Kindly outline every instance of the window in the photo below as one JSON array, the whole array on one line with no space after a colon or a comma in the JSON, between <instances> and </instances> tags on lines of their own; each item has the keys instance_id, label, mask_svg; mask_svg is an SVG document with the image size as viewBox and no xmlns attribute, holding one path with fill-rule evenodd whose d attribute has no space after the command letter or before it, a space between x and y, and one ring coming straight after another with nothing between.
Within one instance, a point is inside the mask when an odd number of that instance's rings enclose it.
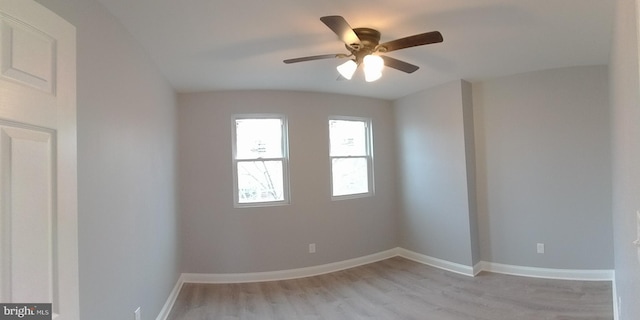
<instances>
[{"instance_id":1,"label":"window","mask_svg":"<svg viewBox=\"0 0 640 320\"><path fill-rule=\"evenodd\" d=\"M370 120L355 118L329 118L331 170L332 178L332 195L334 199L358 197L371 195L373 185L371 147L371 131Z\"/></svg>"},{"instance_id":2,"label":"window","mask_svg":"<svg viewBox=\"0 0 640 320\"><path fill-rule=\"evenodd\" d=\"M277 115L235 116L233 120L233 146L234 194L236 207L260 206L285 204L289 202L288 175L287 129L285 117Z\"/></svg>"}]
</instances>

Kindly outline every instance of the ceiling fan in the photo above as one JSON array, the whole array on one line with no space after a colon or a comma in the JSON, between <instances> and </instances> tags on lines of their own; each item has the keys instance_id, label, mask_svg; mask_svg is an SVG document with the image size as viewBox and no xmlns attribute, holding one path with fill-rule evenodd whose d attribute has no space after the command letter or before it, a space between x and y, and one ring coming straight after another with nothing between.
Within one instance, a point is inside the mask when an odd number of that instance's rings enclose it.
<instances>
[{"instance_id":1,"label":"ceiling fan","mask_svg":"<svg viewBox=\"0 0 640 320\"><path fill-rule=\"evenodd\" d=\"M443 38L440 32L435 31L419 34L379 44L381 33L375 29L367 28L358 28L352 29L345 19L341 16L334 15L321 17L320 20L336 34L345 44L346 49L351 53L347 54L328 54L311 56L289 59L282 61L287 64L323 59L338 58L351 58L347 61L336 68L344 79L351 79L359 65L363 64L366 81L370 82L379 79L382 74L382 70L384 66L392 68L408 73L412 73L419 69L418 66L381 54L406 48L442 42Z\"/></svg>"}]
</instances>

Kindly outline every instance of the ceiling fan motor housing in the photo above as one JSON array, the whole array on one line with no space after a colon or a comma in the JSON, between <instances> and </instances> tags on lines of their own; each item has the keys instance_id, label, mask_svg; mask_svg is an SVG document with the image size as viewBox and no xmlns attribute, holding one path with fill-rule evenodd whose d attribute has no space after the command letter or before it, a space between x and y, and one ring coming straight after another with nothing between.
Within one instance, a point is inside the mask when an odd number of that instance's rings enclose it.
<instances>
[{"instance_id":1,"label":"ceiling fan motor housing","mask_svg":"<svg viewBox=\"0 0 640 320\"><path fill-rule=\"evenodd\" d=\"M354 28L353 30L356 34L360 40L360 44L345 44L345 47L355 56L357 60L361 61L362 58L367 55L375 52L383 48L377 48L380 40L381 34L380 32L374 29L368 28ZM382 49L378 51L384 52Z\"/></svg>"}]
</instances>

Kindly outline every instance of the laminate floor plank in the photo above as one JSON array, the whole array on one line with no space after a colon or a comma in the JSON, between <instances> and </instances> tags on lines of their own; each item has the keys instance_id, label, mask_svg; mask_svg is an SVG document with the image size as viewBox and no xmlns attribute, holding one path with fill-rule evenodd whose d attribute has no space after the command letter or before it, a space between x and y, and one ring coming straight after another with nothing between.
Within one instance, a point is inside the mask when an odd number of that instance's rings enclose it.
<instances>
[{"instance_id":1,"label":"laminate floor plank","mask_svg":"<svg viewBox=\"0 0 640 320\"><path fill-rule=\"evenodd\" d=\"M613 320L612 284L607 281L575 281L540 279L489 273L483 273L473 278L445 271L395 256L382 261L332 273L300 279L264 282L231 284L206 284L184 283L167 320L207 320L211 319L274 320L391 319L482 320Z\"/></svg>"}]
</instances>

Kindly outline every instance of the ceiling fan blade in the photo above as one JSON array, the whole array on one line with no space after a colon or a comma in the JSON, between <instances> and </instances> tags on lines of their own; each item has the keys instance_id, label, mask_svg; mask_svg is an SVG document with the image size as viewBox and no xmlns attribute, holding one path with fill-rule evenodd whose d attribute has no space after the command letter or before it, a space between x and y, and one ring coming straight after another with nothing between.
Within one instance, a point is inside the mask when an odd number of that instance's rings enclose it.
<instances>
[{"instance_id":1,"label":"ceiling fan blade","mask_svg":"<svg viewBox=\"0 0 640 320\"><path fill-rule=\"evenodd\" d=\"M417 66L400 60L386 56L381 56L381 57L384 61L384 65L388 67L392 68L408 73L412 73L419 69L419 67Z\"/></svg>"},{"instance_id":2,"label":"ceiling fan blade","mask_svg":"<svg viewBox=\"0 0 640 320\"><path fill-rule=\"evenodd\" d=\"M351 47L355 44L360 46L361 41L354 31L347 22L342 16L324 16L319 19L328 27L346 44Z\"/></svg>"},{"instance_id":3,"label":"ceiling fan blade","mask_svg":"<svg viewBox=\"0 0 640 320\"><path fill-rule=\"evenodd\" d=\"M325 55L320 55L303 57L283 60L285 61L282 61L287 64L302 62L316 60L324 59L339 58L345 56L344 54L323 54Z\"/></svg>"},{"instance_id":4,"label":"ceiling fan blade","mask_svg":"<svg viewBox=\"0 0 640 320\"><path fill-rule=\"evenodd\" d=\"M433 31L431 32L423 33L387 42L379 45L379 48L383 47L386 48L386 52L417 46L425 45L435 43L443 42L443 38L441 33L437 31Z\"/></svg>"}]
</instances>

